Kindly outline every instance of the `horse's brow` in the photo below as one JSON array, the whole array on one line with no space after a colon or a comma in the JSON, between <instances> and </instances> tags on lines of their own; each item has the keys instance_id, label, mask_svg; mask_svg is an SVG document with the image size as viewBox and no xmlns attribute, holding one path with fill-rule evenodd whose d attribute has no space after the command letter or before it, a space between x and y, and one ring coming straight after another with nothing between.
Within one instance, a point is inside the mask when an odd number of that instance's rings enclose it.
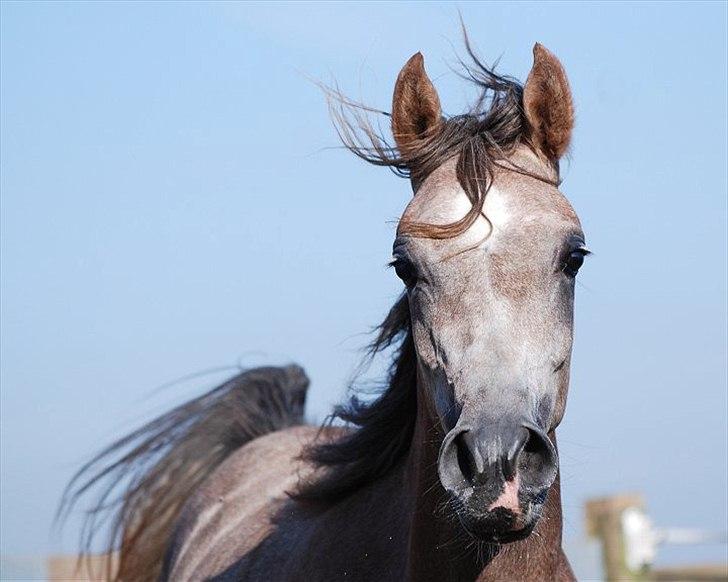
<instances>
[{"instance_id":1,"label":"horse's brow","mask_svg":"<svg viewBox=\"0 0 728 582\"><path fill-rule=\"evenodd\" d=\"M408 244L412 237L404 235L398 235L395 239L393 243L393 252L401 248L404 248L408 246Z\"/></svg>"},{"instance_id":2,"label":"horse's brow","mask_svg":"<svg viewBox=\"0 0 728 582\"><path fill-rule=\"evenodd\" d=\"M586 248L585 235L582 229L572 229L566 236L566 242L574 246L578 246Z\"/></svg>"}]
</instances>

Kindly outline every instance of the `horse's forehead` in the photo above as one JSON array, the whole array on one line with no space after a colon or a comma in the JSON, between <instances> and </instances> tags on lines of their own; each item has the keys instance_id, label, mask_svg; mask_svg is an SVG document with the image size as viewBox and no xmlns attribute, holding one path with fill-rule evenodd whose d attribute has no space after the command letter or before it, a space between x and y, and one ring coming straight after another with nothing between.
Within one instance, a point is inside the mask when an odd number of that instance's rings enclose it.
<instances>
[{"instance_id":1,"label":"horse's forehead","mask_svg":"<svg viewBox=\"0 0 728 582\"><path fill-rule=\"evenodd\" d=\"M533 233L538 230L555 231L559 226L580 228L580 224L577 215L566 197L554 186L547 182L506 169L499 169L486 196L483 211L488 220L481 218L462 236L467 239L481 239L488 236L492 230L515 234L514 230ZM402 221L442 225L453 223L466 215L472 205L456 176L455 161L451 161L441 167L425 182L409 204L402 217Z\"/></svg>"},{"instance_id":2,"label":"horse's forehead","mask_svg":"<svg viewBox=\"0 0 728 582\"><path fill-rule=\"evenodd\" d=\"M495 189L499 192L510 212L520 219L536 218L540 217L550 220L570 222L579 227L579 219L570 203L557 187L549 183L511 171L504 170L497 173L494 183Z\"/></svg>"}]
</instances>

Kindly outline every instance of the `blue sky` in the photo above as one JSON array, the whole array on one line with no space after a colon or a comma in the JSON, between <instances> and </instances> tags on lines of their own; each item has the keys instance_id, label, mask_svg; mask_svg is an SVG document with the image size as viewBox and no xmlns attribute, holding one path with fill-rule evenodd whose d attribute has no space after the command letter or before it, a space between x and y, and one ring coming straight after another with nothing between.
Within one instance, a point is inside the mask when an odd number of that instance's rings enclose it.
<instances>
[{"instance_id":1,"label":"blue sky","mask_svg":"<svg viewBox=\"0 0 728 582\"><path fill-rule=\"evenodd\" d=\"M146 418L211 386L224 372L156 390L174 378L215 367L298 361L313 377L308 416L319 420L343 394L368 336L399 292L398 280L387 268L396 219L410 196L409 184L338 149L321 94L309 79L336 80L351 95L387 110L396 73L410 55L422 50L447 112L457 114L472 95L449 68L460 45L457 10L451 4L3 3L2 7L1 290L1 552L19 555L73 550L75 523L63 538L49 533L53 512L66 479L92 452ZM577 106L577 129L562 188L579 212L594 254L580 276L572 386L566 418L559 433L567 538L582 535L582 502L591 495L640 490L658 525L726 528L726 3L695 3L462 4L461 10L480 53L489 62L501 56L500 70L525 80L534 41L542 42L560 57L570 77ZM725 558L725 547L665 548L663 562Z\"/></svg>"}]
</instances>

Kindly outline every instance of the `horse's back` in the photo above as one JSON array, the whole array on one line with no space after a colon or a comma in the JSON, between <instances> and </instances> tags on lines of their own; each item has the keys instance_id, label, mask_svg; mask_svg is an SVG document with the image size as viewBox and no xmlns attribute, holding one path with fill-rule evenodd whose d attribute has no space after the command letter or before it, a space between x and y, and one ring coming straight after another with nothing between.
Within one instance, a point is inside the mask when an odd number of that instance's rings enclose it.
<instances>
[{"instance_id":1,"label":"horse's back","mask_svg":"<svg viewBox=\"0 0 728 582\"><path fill-rule=\"evenodd\" d=\"M265 435L250 442L231 455L203 484L189 500L180 518L166 559L165 578L172 580L199 580L217 576L224 578L231 568L239 571L247 569L246 558L274 529L274 519L288 498L287 493L296 489L299 479L311 469L299 458L305 446L311 443L320 429L309 426L297 426Z\"/></svg>"}]
</instances>

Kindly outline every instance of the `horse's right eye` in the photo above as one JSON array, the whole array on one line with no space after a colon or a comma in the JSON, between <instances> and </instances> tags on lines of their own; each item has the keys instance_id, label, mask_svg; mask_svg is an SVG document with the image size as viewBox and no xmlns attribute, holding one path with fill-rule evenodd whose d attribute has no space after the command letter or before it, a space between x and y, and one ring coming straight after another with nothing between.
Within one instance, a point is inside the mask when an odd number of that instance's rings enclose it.
<instances>
[{"instance_id":1,"label":"horse's right eye","mask_svg":"<svg viewBox=\"0 0 728 582\"><path fill-rule=\"evenodd\" d=\"M398 277L402 280L406 287L410 288L414 286L417 280L416 273L414 267L410 261L402 257L396 257L390 264L394 269Z\"/></svg>"}]
</instances>

